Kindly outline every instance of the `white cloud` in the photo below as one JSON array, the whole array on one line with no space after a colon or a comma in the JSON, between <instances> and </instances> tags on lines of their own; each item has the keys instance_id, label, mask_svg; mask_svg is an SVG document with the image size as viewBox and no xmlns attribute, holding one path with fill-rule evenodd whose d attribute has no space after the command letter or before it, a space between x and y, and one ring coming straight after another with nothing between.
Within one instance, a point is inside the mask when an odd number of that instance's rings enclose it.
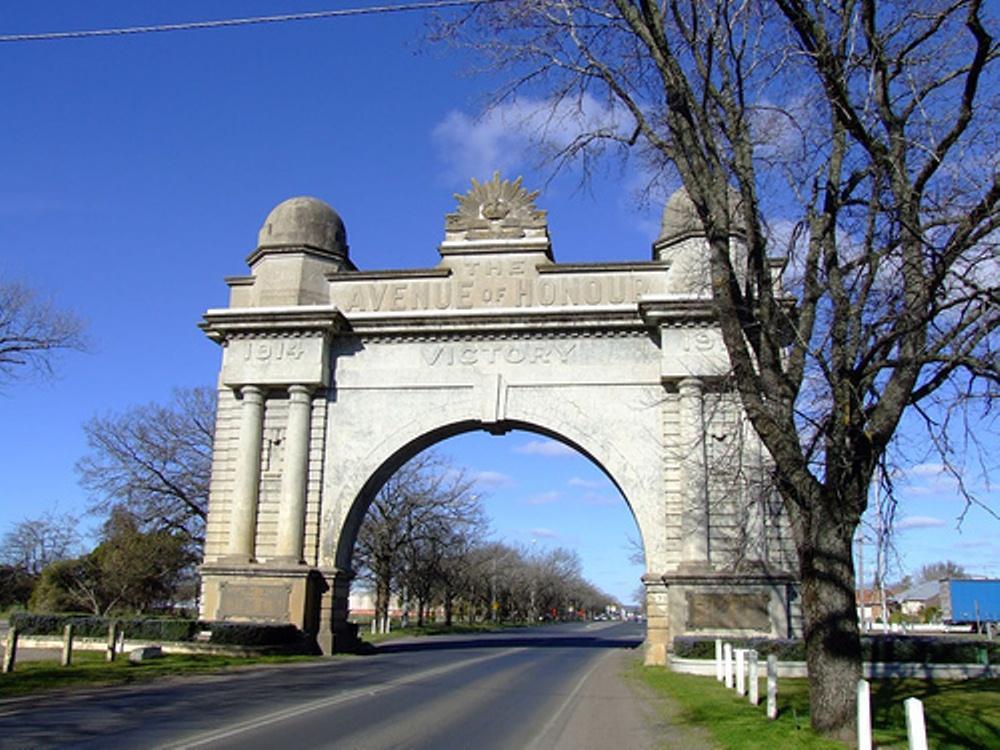
<instances>
[{"instance_id":1,"label":"white cloud","mask_svg":"<svg viewBox=\"0 0 1000 750\"><path fill-rule=\"evenodd\" d=\"M474 473L471 478L475 484L490 487L498 487L511 485L514 483L512 477L500 472L488 470L483 470Z\"/></svg>"},{"instance_id":2,"label":"white cloud","mask_svg":"<svg viewBox=\"0 0 1000 750\"><path fill-rule=\"evenodd\" d=\"M602 489L606 486L607 482L598 480L589 480L574 476L570 478L567 482L569 486L587 489L597 490Z\"/></svg>"},{"instance_id":3,"label":"white cloud","mask_svg":"<svg viewBox=\"0 0 1000 750\"><path fill-rule=\"evenodd\" d=\"M588 492L583 495L582 499L585 504L595 506L614 506L621 502L620 498L611 496L596 492Z\"/></svg>"},{"instance_id":4,"label":"white cloud","mask_svg":"<svg viewBox=\"0 0 1000 750\"><path fill-rule=\"evenodd\" d=\"M936 477L945 473L945 468L943 464L939 463L923 463L912 466L905 470L905 473L910 476L917 476L924 477L929 476Z\"/></svg>"},{"instance_id":5,"label":"white cloud","mask_svg":"<svg viewBox=\"0 0 1000 750\"><path fill-rule=\"evenodd\" d=\"M453 109L434 127L431 134L445 162L445 175L448 180L464 184L471 177L486 179L497 169L507 176L523 169L540 147L543 151L556 152L568 146L579 133L601 130L616 131L625 128L621 123L629 117L622 110L607 106L586 93L579 101L565 100L557 103L528 97L510 101L492 107L478 118Z\"/></svg>"},{"instance_id":6,"label":"white cloud","mask_svg":"<svg viewBox=\"0 0 1000 750\"><path fill-rule=\"evenodd\" d=\"M563 456L572 456L577 455L575 450L565 444L552 440L533 440L517 446L513 449L515 453L526 455L535 455L552 457Z\"/></svg>"},{"instance_id":7,"label":"white cloud","mask_svg":"<svg viewBox=\"0 0 1000 750\"><path fill-rule=\"evenodd\" d=\"M947 522L938 518L927 516L909 516L896 523L896 529L899 530L929 528L933 528L945 526Z\"/></svg>"},{"instance_id":8,"label":"white cloud","mask_svg":"<svg viewBox=\"0 0 1000 750\"><path fill-rule=\"evenodd\" d=\"M541 527L539 528L533 528L528 530L530 535L533 537L549 539L558 539L562 536L557 532L548 528Z\"/></svg>"},{"instance_id":9,"label":"white cloud","mask_svg":"<svg viewBox=\"0 0 1000 750\"><path fill-rule=\"evenodd\" d=\"M550 504L556 502L560 499L561 495L558 491L547 491L526 498L524 502L530 505L541 505Z\"/></svg>"}]
</instances>

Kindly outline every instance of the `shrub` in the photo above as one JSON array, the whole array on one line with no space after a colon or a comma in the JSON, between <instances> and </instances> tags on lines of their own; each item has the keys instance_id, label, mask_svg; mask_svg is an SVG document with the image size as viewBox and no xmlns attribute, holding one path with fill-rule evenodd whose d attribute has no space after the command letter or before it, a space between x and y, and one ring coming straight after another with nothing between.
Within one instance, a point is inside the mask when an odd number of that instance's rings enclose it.
<instances>
[{"instance_id":1,"label":"shrub","mask_svg":"<svg viewBox=\"0 0 1000 750\"><path fill-rule=\"evenodd\" d=\"M11 615L9 624L25 635L61 636L65 625L73 622L75 635L83 637L106 637L110 622L117 620L127 640L177 642L192 641L201 630L211 630L211 643L223 645L254 646L279 646L302 643L303 635L296 626L289 624L224 622L204 622L185 619L119 618L69 614L43 614L18 612Z\"/></svg>"},{"instance_id":2,"label":"shrub","mask_svg":"<svg viewBox=\"0 0 1000 750\"><path fill-rule=\"evenodd\" d=\"M203 622L199 625L204 629L209 629L212 633L210 642L216 644L248 646L273 646L299 643L302 639L302 634L295 625L287 624L272 624L229 622Z\"/></svg>"},{"instance_id":3,"label":"shrub","mask_svg":"<svg viewBox=\"0 0 1000 750\"><path fill-rule=\"evenodd\" d=\"M1000 643L983 640L930 636L880 636L862 636L862 656L865 661L884 663L893 662L901 663L948 664L996 663L1000 658ZM757 638L722 638L736 648L755 649L762 658L772 653L777 655L779 661L805 661L805 646L802 640ZM674 638L674 655L682 658L715 659L715 636L679 636Z\"/></svg>"},{"instance_id":4,"label":"shrub","mask_svg":"<svg viewBox=\"0 0 1000 750\"><path fill-rule=\"evenodd\" d=\"M9 622L11 627L16 627L23 635L50 635L57 636L62 635L65 625L70 623L74 624L74 631L76 636L91 637L106 635L107 629L107 619L102 617L74 614L47 614L21 612L11 615Z\"/></svg>"},{"instance_id":5,"label":"shrub","mask_svg":"<svg viewBox=\"0 0 1000 750\"><path fill-rule=\"evenodd\" d=\"M111 622L117 619L123 632L127 638L137 640L170 641L191 641L198 630L198 624L195 620L136 618L117 618L70 614L42 614L21 612L13 614L10 618L10 625L26 635L62 635L65 625L69 623L73 623L75 635L83 637L105 637Z\"/></svg>"},{"instance_id":6,"label":"shrub","mask_svg":"<svg viewBox=\"0 0 1000 750\"><path fill-rule=\"evenodd\" d=\"M805 661L804 641L792 639L773 639L761 637L749 638L735 638L723 637L724 641L732 644L734 648L743 648L754 649L763 660L770 654L775 654L780 661ZM715 659L715 636L677 636L674 640L674 656L685 658Z\"/></svg>"}]
</instances>

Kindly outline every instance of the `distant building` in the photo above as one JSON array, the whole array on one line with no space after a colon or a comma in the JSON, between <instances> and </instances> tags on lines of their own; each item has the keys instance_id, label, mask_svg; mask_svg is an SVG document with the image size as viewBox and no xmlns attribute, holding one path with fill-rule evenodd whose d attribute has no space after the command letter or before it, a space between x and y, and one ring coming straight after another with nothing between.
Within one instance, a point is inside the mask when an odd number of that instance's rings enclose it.
<instances>
[{"instance_id":1,"label":"distant building","mask_svg":"<svg viewBox=\"0 0 1000 750\"><path fill-rule=\"evenodd\" d=\"M899 607L902 614L910 616L916 616L922 614L928 607L941 607L941 600L940 596L942 581L927 581L911 587L895 595L894 600L899 603Z\"/></svg>"}]
</instances>

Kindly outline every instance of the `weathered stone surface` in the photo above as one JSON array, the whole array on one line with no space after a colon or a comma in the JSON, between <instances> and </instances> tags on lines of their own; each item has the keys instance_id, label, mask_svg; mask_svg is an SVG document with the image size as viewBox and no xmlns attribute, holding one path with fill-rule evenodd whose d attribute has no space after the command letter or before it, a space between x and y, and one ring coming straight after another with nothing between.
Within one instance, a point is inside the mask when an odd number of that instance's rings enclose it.
<instances>
[{"instance_id":1,"label":"weathered stone surface","mask_svg":"<svg viewBox=\"0 0 1000 750\"><path fill-rule=\"evenodd\" d=\"M765 472L760 447L742 420L738 399L725 385L728 362L705 285L705 241L688 228L659 245L653 260L627 263L555 264L544 211L535 207L536 194L496 176L459 197L459 209L448 217L436 267L398 271L357 271L345 254L315 252L309 236L336 245L336 223L313 203L303 209L307 226L295 228L295 211L278 211L280 220L250 258L252 276L230 279L231 307L207 312L202 328L224 348L203 578L203 618L294 621L327 649L350 641L346 621L352 545L368 504L386 478L407 459L443 438L472 430L524 429L560 439L590 457L612 480L635 515L645 552L648 619L647 662L664 663L674 635L711 628L784 634L794 621L792 596L765 576L732 577L735 563L781 571L792 557L784 518L763 509L750 474Z\"/></svg>"},{"instance_id":2,"label":"weathered stone surface","mask_svg":"<svg viewBox=\"0 0 1000 750\"><path fill-rule=\"evenodd\" d=\"M129 663L139 663L155 659L162 658L164 654L160 646L146 646L134 649L129 652Z\"/></svg>"},{"instance_id":3,"label":"weathered stone surface","mask_svg":"<svg viewBox=\"0 0 1000 750\"><path fill-rule=\"evenodd\" d=\"M688 604L688 628L700 630L750 630L771 632L770 610L770 596L765 593L717 593L689 592L687 596Z\"/></svg>"}]
</instances>

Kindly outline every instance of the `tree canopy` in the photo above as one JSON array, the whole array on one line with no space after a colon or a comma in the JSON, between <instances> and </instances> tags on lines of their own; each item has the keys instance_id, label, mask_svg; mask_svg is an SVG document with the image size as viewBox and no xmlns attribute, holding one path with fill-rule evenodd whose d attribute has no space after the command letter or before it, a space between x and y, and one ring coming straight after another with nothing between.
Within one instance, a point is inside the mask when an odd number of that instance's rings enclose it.
<instances>
[{"instance_id":1,"label":"tree canopy","mask_svg":"<svg viewBox=\"0 0 1000 750\"><path fill-rule=\"evenodd\" d=\"M573 132L551 152L559 164L574 160L586 170L609 147L639 154L652 179L684 187L705 239L710 267L710 295L744 409L773 460L775 478L792 526L798 553L811 691L811 720L817 729L848 738L853 733L853 688L861 669L851 545L873 481L907 413L921 419L946 461L953 458L949 419L952 411L989 403L1000 380L996 350L1000 316L997 247L1000 199L996 20L978 0L850 0L846 2L693 0L526 0L480 6L441 32L449 39L472 45L512 76L500 97L531 97L550 113L545 122ZM785 274L776 276L771 257L786 256Z\"/></svg>"},{"instance_id":2,"label":"tree canopy","mask_svg":"<svg viewBox=\"0 0 1000 750\"><path fill-rule=\"evenodd\" d=\"M64 350L81 350L85 347L84 328L82 321L71 313L60 310L42 298L29 286L0 278L0 384L22 377L26 377L29 373L52 375L55 357Z\"/></svg>"},{"instance_id":3,"label":"tree canopy","mask_svg":"<svg viewBox=\"0 0 1000 750\"><path fill-rule=\"evenodd\" d=\"M130 408L121 413L95 417L84 425L89 451L77 464L81 485L92 493L92 510L103 513L119 508L127 510L147 530L161 530L180 535L192 549L200 549L204 541L204 526L207 513L215 419L215 394L210 388L176 389L168 404L149 404Z\"/></svg>"}]
</instances>

